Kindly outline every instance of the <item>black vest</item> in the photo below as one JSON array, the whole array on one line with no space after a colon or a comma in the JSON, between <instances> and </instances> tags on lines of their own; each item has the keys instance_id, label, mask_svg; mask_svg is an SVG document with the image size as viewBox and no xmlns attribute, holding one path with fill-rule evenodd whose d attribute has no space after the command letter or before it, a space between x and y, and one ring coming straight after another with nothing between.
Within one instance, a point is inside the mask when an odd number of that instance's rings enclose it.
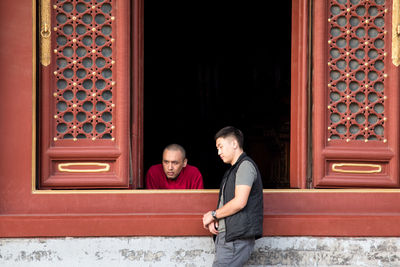
<instances>
[{"instance_id":1,"label":"black vest","mask_svg":"<svg viewBox=\"0 0 400 267\"><path fill-rule=\"evenodd\" d=\"M257 177L253 183L246 206L241 210L235 214L225 217L226 239L227 242L243 238L251 238L253 237L257 239L262 236L263 224L263 187L260 173L257 166L252 159L243 152L237 161L225 174L221 183L219 199L221 198L221 194L224 193L224 205L234 198L235 192L236 173L241 163L245 160L250 161L254 166L257 172ZM224 183L225 185L224 189L222 193Z\"/></svg>"}]
</instances>

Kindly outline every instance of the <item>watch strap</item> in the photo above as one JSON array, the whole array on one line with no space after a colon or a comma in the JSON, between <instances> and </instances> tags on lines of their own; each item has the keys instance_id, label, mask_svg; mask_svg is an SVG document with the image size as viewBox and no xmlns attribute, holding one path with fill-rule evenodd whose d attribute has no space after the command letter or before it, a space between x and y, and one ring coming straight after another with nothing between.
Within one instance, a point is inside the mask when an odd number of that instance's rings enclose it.
<instances>
[{"instance_id":1,"label":"watch strap","mask_svg":"<svg viewBox=\"0 0 400 267\"><path fill-rule=\"evenodd\" d=\"M216 216L216 210L213 210L211 213L212 217L216 220L218 220L218 218Z\"/></svg>"}]
</instances>

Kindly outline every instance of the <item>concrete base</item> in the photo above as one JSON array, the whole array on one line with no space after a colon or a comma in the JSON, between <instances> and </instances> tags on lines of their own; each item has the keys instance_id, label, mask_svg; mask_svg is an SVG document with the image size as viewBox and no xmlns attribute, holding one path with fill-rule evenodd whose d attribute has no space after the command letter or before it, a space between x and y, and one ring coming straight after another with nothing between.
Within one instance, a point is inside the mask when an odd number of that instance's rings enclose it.
<instances>
[{"instance_id":1,"label":"concrete base","mask_svg":"<svg viewBox=\"0 0 400 267\"><path fill-rule=\"evenodd\" d=\"M122 266L183 266L188 267L211 266L214 254L214 246L211 237L131 237L111 238L101 237L99 238L41 238L27 239L23 238L7 239L0 239L0 266L69 266L93 266L97 267ZM396 266L400 266L400 238L327 238L305 237L265 237L256 241L256 247L247 266Z\"/></svg>"}]
</instances>

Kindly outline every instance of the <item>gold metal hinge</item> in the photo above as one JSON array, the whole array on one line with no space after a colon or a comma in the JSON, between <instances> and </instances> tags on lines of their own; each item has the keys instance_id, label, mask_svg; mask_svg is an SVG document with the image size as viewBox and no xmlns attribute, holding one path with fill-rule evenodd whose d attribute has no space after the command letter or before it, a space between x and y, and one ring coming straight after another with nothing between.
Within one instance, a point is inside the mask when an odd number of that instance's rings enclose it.
<instances>
[{"instance_id":1,"label":"gold metal hinge","mask_svg":"<svg viewBox=\"0 0 400 267\"><path fill-rule=\"evenodd\" d=\"M40 3L40 50L40 61L42 65L47 66L51 63L51 10L50 1L52 0L41 0Z\"/></svg>"}]
</instances>

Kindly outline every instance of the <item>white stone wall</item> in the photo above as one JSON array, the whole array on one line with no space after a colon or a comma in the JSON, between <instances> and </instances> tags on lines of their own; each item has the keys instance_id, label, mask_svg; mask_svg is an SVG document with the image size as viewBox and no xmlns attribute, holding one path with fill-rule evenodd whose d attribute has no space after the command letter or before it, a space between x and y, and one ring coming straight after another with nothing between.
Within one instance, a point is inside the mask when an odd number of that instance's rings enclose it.
<instances>
[{"instance_id":1,"label":"white stone wall","mask_svg":"<svg viewBox=\"0 0 400 267\"><path fill-rule=\"evenodd\" d=\"M214 254L214 247L211 237L115 237L111 238L102 237L98 238L40 238L28 239L24 238L0 239L0 266L55 266L59 267L66 266L70 267L79 266L89 267L94 266L99 267L108 266L183 266L187 267L196 266L211 266ZM391 266L400 266L400 238L331 238L301 237L265 237L256 241L256 247L247 266Z\"/></svg>"}]
</instances>

